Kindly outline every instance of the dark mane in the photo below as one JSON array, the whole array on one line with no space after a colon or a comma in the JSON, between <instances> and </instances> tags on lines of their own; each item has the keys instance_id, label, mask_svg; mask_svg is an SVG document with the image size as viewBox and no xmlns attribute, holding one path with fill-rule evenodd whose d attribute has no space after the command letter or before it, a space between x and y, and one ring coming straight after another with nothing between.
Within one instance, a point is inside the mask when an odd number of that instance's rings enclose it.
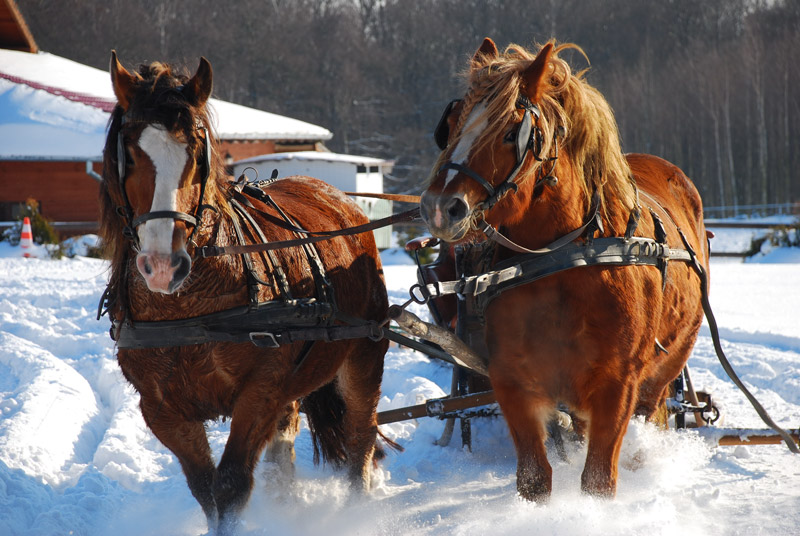
<instances>
[{"instance_id":1,"label":"dark mane","mask_svg":"<svg viewBox=\"0 0 800 536\"><path fill-rule=\"evenodd\" d=\"M171 66L159 62L155 62L148 65L141 65L137 72L136 96L125 115L128 121L160 124L172 132L179 131L187 132L194 127L197 121L203 121L207 126L207 117L204 109L199 109L191 105L181 91L184 85L190 78L184 74L175 74Z\"/></svg>"}]
</instances>

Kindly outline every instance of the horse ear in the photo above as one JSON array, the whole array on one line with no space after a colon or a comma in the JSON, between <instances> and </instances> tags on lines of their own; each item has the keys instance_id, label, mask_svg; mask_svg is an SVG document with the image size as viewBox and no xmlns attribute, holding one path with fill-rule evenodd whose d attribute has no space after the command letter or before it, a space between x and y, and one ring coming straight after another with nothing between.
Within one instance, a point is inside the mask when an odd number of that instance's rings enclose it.
<instances>
[{"instance_id":1,"label":"horse ear","mask_svg":"<svg viewBox=\"0 0 800 536\"><path fill-rule=\"evenodd\" d=\"M183 93L189 103L199 107L205 104L211 94L213 85L212 77L213 79L211 64L205 57L201 57L199 66L195 74L184 86Z\"/></svg>"},{"instance_id":2,"label":"horse ear","mask_svg":"<svg viewBox=\"0 0 800 536\"><path fill-rule=\"evenodd\" d=\"M486 59L492 59L496 57L499 53L497 48L494 42L490 37L486 37L483 42L479 48L475 53L473 57L473 61L479 61L482 57Z\"/></svg>"},{"instance_id":3,"label":"horse ear","mask_svg":"<svg viewBox=\"0 0 800 536\"><path fill-rule=\"evenodd\" d=\"M525 95L533 104L540 100L543 93L543 80L553 52L553 43L549 42L544 46L531 64L522 74L523 86Z\"/></svg>"},{"instance_id":4,"label":"horse ear","mask_svg":"<svg viewBox=\"0 0 800 536\"><path fill-rule=\"evenodd\" d=\"M133 92L136 79L132 74L123 67L117 58L115 50L111 51L110 71L113 89L119 104L122 109L127 111Z\"/></svg>"}]
</instances>

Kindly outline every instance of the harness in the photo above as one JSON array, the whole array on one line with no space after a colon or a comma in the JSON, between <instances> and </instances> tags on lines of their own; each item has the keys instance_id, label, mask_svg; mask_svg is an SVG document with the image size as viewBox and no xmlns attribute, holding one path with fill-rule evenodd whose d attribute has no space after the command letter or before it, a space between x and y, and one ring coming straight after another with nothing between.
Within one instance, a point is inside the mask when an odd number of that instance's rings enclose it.
<instances>
[{"instance_id":1,"label":"harness","mask_svg":"<svg viewBox=\"0 0 800 536\"><path fill-rule=\"evenodd\" d=\"M535 159L540 162L551 162L551 167L547 173L543 172L537 180L537 185L542 182L553 185L559 180L552 174L558 157L558 146L556 142L554 156L545 158L542 155L544 136L538 124L541 113L538 106L521 94L516 101L516 108L523 111L523 118L518 127L515 140L515 164L501 183L496 187L474 170L460 163L449 161L442 165L437 173L452 169L464 174L474 180L487 191L488 197L479 205L483 210L487 210L494 206L500 199L510 191L518 191L517 177L525 162L528 152L532 153ZM434 137L439 149L444 150L448 147L449 129L447 119L455 105L463 101L460 98L450 102L445 109L434 132ZM557 138L565 135L564 127L558 127L553 137Z\"/></svg>"},{"instance_id":2,"label":"harness","mask_svg":"<svg viewBox=\"0 0 800 536\"><path fill-rule=\"evenodd\" d=\"M301 243L315 283L315 298L293 298L286 275L273 249L266 250L266 262L280 299L263 302L258 301L259 286L272 284L259 276L249 252L241 252L247 281L249 304L231 309L205 315L167 321L133 321L127 314L121 319L112 319L111 337L120 349L136 349L181 346L217 342L249 342L259 347L272 348L298 341L333 341L359 338L382 339L384 329L375 322L355 318L338 310L333 290L318 252L313 244ZM270 244L256 222L245 207L267 214L254 206L250 198L258 199L272 206L278 213L281 226L297 233L306 232L261 189L268 181L254 185L246 185L242 182L235 184L233 198L229 200L236 239L240 244L245 245L245 224L264 245ZM111 289L107 288L99 304L98 319L109 311ZM149 213L148 219L188 214L164 211Z\"/></svg>"},{"instance_id":3,"label":"harness","mask_svg":"<svg viewBox=\"0 0 800 536\"><path fill-rule=\"evenodd\" d=\"M666 241L666 234L660 220L655 220L657 238L634 237L635 226L629 226L625 236L594 238L600 219L595 202L593 212L585 224L542 248L535 250L529 250L494 265L493 269L477 275L463 276L459 280L414 285L410 291L415 300L425 302L429 300L455 294L462 299L472 299L477 301L478 309L482 315L489 303L504 291L539 280L551 275L578 267L602 265L609 266L656 266L661 270L663 283L665 283L667 262L671 261L694 262L694 252L689 249L671 248ZM503 237L488 226L487 236L505 247L503 240L496 240L497 236ZM689 247L688 242L680 229L677 229L685 246ZM471 243L470 247L479 246Z\"/></svg>"},{"instance_id":4,"label":"harness","mask_svg":"<svg viewBox=\"0 0 800 536\"><path fill-rule=\"evenodd\" d=\"M669 220L678 233L685 249L670 248L667 242L667 234L659 215L651 208L655 238L633 237L640 215L637 207L630 215L624 237L594 238L595 231L603 229L598 212L598 200L596 191L592 203L592 213L584 225L561 237L542 249L532 250L520 246L504 236L483 220L481 230L494 242L515 251L518 255L494 265L493 269L476 275L464 275L454 281L415 284L410 290L411 299L407 302L428 303L430 299L456 294L460 310L471 311L469 319L458 318L459 324L484 325L487 305L502 292L560 272L583 266L657 266L660 271L664 288L668 261L688 262L700 278L702 307L708 322L715 350L723 369L752 405L764 423L778 433L793 453L800 454L800 449L789 434L775 423L737 375L723 352L716 323L708 297L708 280L707 275L686 237L665 209L649 195L650 200ZM540 111L537 105L521 95L515 104L525 114L517 132L515 151L516 163L497 188L475 171L459 163L447 162L437 172L453 169L473 179L487 191L488 197L475 208L483 212L495 205L507 192L519 190L516 179L529 150L537 161L544 162L541 154L543 135L538 124ZM449 135L448 117L459 100L454 100L448 104L434 132L435 141L441 150L447 149ZM542 170L533 189L543 183L552 186L559 180L553 175L559 145L555 142L555 154L546 160L552 163L547 173ZM566 132L559 126L554 133L555 140ZM487 258L487 252L466 255ZM475 248L475 243L461 247ZM478 248L488 247L484 241ZM582 244L574 241L583 238Z\"/></svg>"}]
</instances>

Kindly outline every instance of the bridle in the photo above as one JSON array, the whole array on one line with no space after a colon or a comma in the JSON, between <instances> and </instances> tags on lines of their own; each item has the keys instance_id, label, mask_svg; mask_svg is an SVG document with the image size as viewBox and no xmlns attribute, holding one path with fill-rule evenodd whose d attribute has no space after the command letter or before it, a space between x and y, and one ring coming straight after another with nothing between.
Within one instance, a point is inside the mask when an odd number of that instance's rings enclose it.
<instances>
[{"instance_id":1,"label":"bridle","mask_svg":"<svg viewBox=\"0 0 800 536\"><path fill-rule=\"evenodd\" d=\"M447 170L452 169L473 179L487 191L488 197L476 206L477 210L488 210L510 191L516 192L518 188L517 177L525 162L528 152L532 153L536 161L543 162L550 162L551 165L547 173L542 172L536 181L536 186L542 183L554 185L559 181L553 174L558 156L558 138L565 134L564 126L559 126L554 132L554 155L546 158L542 156L544 137L542 130L538 125L541 113L537 104L533 103L526 97L520 95L516 102L516 108L522 110L524 114L516 133L515 158L515 164L503 181L499 185L494 186L477 172L470 168L460 163L449 161L440 167L437 174ZM443 151L448 147L449 127L447 120L454 107L463 100L455 99L448 104L434 131L434 137L438 147Z\"/></svg>"},{"instance_id":2,"label":"bridle","mask_svg":"<svg viewBox=\"0 0 800 536\"><path fill-rule=\"evenodd\" d=\"M202 123L198 123L195 127L197 131L201 132L202 146L202 174L201 178L199 202L193 214L177 211L165 210L148 212L134 218L134 212L125 188L126 170L126 152L122 132L122 126L129 122L126 116L122 113L116 142L117 148L117 165L119 185L124 205L117 207L117 213L127 222L123 230L123 235L130 240L138 247L137 228L145 222L156 219L171 219L184 222L192 226L192 230L186 241L191 242L201 220L203 211L207 209L217 210L213 207L203 203L206 188L211 168L211 152L209 146L209 131Z\"/></svg>"}]
</instances>

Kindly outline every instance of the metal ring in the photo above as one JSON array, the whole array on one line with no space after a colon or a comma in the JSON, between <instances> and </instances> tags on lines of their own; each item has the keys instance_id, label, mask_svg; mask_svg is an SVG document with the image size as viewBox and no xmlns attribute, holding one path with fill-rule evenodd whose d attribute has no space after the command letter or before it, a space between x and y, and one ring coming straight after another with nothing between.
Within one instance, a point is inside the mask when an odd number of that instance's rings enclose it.
<instances>
[{"instance_id":1,"label":"metal ring","mask_svg":"<svg viewBox=\"0 0 800 536\"><path fill-rule=\"evenodd\" d=\"M374 321L370 321L369 325L370 329L370 333L366 336L373 342L378 342L383 339L383 330L381 325Z\"/></svg>"},{"instance_id":2,"label":"metal ring","mask_svg":"<svg viewBox=\"0 0 800 536\"><path fill-rule=\"evenodd\" d=\"M256 182L258 179L258 170L252 166L248 166L243 169L241 173L240 178L243 177L245 178L245 182ZM255 173L255 177L253 180L249 180L249 178L246 174L247 170L253 170Z\"/></svg>"},{"instance_id":3,"label":"metal ring","mask_svg":"<svg viewBox=\"0 0 800 536\"><path fill-rule=\"evenodd\" d=\"M717 422L720 418L720 414L719 409L715 406L711 404L710 408L705 409L702 412L703 417L709 424L713 424ZM712 417L706 417L706 413L711 413Z\"/></svg>"},{"instance_id":4,"label":"metal ring","mask_svg":"<svg viewBox=\"0 0 800 536\"><path fill-rule=\"evenodd\" d=\"M414 302L418 304L423 305L427 304L431 297L430 293L427 292L427 287L417 283L410 287L409 292L410 297ZM414 292L419 291L420 296L417 296Z\"/></svg>"}]
</instances>

